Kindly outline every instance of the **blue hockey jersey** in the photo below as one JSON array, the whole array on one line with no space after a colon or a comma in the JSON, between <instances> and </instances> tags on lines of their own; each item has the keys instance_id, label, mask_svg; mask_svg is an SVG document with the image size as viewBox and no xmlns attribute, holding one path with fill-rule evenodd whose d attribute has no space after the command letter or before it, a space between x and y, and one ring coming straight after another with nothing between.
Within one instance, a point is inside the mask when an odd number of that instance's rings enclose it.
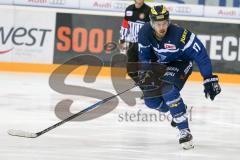
<instances>
[{"instance_id":1,"label":"blue hockey jersey","mask_svg":"<svg viewBox=\"0 0 240 160\"><path fill-rule=\"evenodd\" d=\"M139 62L149 62L155 53L158 59L158 63L164 64L175 61L195 61L198 66L202 76L205 78L212 76L212 68L210 59L205 48L199 39L195 35L195 34L181 27L174 24L170 24L167 31L165 36L160 40L156 39L154 35L154 31L150 24L151 23L147 23L140 29L138 37L139 37L138 41L139 49Z\"/></svg>"}]
</instances>

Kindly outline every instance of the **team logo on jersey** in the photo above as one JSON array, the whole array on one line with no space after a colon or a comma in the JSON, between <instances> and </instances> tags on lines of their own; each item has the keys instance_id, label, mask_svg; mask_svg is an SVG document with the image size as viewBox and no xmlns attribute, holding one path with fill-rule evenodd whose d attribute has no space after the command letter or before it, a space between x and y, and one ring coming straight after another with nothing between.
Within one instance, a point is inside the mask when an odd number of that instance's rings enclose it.
<instances>
[{"instance_id":1,"label":"team logo on jersey","mask_svg":"<svg viewBox=\"0 0 240 160\"><path fill-rule=\"evenodd\" d=\"M164 43L164 48L167 49L172 50L176 49L176 46L173 44L168 43Z\"/></svg>"},{"instance_id":2,"label":"team logo on jersey","mask_svg":"<svg viewBox=\"0 0 240 160\"><path fill-rule=\"evenodd\" d=\"M131 11L126 11L126 16L132 16L133 14L133 12Z\"/></svg>"},{"instance_id":3,"label":"team logo on jersey","mask_svg":"<svg viewBox=\"0 0 240 160\"><path fill-rule=\"evenodd\" d=\"M139 19L144 19L145 18L145 14L143 13L142 13L139 15Z\"/></svg>"}]
</instances>

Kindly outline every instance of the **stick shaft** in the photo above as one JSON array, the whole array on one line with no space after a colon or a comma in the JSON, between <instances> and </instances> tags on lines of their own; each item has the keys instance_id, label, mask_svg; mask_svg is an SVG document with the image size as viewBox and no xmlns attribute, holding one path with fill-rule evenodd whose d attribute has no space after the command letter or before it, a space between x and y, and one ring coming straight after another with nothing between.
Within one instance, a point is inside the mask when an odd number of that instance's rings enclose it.
<instances>
[{"instance_id":1,"label":"stick shaft","mask_svg":"<svg viewBox=\"0 0 240 160\"><path fill-rule=\"evenodd\" d=\"M118 96L136 87L138 85L134 85L134 86L117 94L110 97L104 99L94 104L79 112L55 124L35 134L37 134L37 137L47 132L48 132L53 129L73 119L83 114L96 108L100 105L105 103Z\"/></svg>"}]
</instances>

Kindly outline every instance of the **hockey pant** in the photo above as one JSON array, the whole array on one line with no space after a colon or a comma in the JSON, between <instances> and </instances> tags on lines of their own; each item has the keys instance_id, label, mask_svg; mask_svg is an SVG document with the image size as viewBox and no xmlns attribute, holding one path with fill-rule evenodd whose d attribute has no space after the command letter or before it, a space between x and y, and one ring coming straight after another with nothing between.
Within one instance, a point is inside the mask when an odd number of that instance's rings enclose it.
<instances>
[{"instance_id":1,"label":"hockey pant","mask_svg":"<svg viewBox=\"0 0 240 160\"><path fill-rule=\"evenodd\" d=\"M167 66L166 71L162 78L163 82L161 86L161 94L159 94L159 96L151 98L144 98L145 104L150 108L158 110L161 112L165 112L169 111L173 118L173 120L177 125L178 129L183 129L188 128L188 119L187 115L186 106L183 101L181 97L180 92L184 85L186 81L192 72L192 62L189 62L177 61L175 62L169 63Z\"/></svg>"}]
</instances>

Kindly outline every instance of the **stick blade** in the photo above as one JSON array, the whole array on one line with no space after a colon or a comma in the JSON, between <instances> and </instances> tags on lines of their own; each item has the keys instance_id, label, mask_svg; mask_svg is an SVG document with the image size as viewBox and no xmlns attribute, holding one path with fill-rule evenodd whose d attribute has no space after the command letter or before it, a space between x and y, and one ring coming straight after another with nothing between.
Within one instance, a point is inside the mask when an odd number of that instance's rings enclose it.
<instances>
[{"instance_id":1,"label":"stick blade","mask_svg":"<svg viewBox=\"0 0 240 160\"><path fill-rule=\"evenodd\" d=\"M39 136L35 133L28 132L20 130L18 130L10 129L9 131L8 129L8 134L12 136L24 137L27 138L35 138Z\"/></svg>"}]
</instances>

